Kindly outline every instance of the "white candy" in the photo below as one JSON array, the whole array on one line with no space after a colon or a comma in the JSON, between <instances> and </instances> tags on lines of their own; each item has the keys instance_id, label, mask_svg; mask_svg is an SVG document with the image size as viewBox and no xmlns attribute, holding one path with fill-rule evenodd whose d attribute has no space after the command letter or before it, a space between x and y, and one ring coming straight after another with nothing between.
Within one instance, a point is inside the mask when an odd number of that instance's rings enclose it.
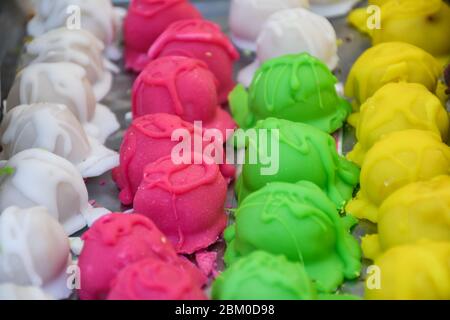
<instances>
[{"instance_id":1,"label":"white candy","mask_svg":"<svg viewBox=\"0 0 450 320\"><path fill-rule=\"evenodd\" d=\"M254 74L261 64L268 60L288 54L296 54L304 52L308 53L324 62L331 70L336 68L339 60L337 53L337 38L336 33L331 23L325 18L302 8L279 11L273 14L264 25L257 41L257 56L255 61L240 72L238 76L238 81L247 87L251 84Z\"/></svg>"},{"instance_id":2,"label":"white candy","mask_svg":"<svg viewBox=\"0 0 450 320\"><path fill-rule=\"evenodd\" d=\"M93 137L104 143L107 137L120 128L120 126L114 113L105 106L101 104L97 104L92 87L86 76L86 71L78 65L66 62L59 63L38 63L32 64L23 69L18 75L7 99L7 109L9 110L19 105L25 104L42 103L54 103L66 105L77 118L83 126L88 134Z\"/></svg>"},{"instance_id":3,"label":"white candy","mask_svg":"<svg viewBox=\"0 0 450 320\"><path fill-rule=\"evenodd\" d=\"M310 0L311 8L312 11L323 16L330 18L342 16L349 12L353 8L355 4L362 0Z\"/></svg>"},{"instance_id":4,"label":"white candy","mask_svg":"<svg viewBox=\"0 0 450 320\"><path fill-rule=\"evenodd\" d=\"M231 38L236 45L242 49L254 51L256 50L256 41L263 26L267 19L274 13L281 10L292 8L309 7L308 0L232 0L231 5L229 23L231 31Z\"/></svg>"},{"instance_id":5,"label":"white candy","mask_svg":"<svg viewBox=\"0 0 450 320\"><path fill-rule=\"evenodd\" d=\"M68 239L63 229L44 207L35 207L23 210L16 207L9 207L0 214L0 248L0 283L13 283L20 286L31 286L40 288L47 294L59 299L67 298L72 291L67 284L67 269L71 262L70 248Z\"/></svg>"},{"instance_id":6,"label":"white candy","mask_svg":"<svg viewBox=\"0 0 450 320\"><path fill-rule=\"evenodd\" d=\"M74 166L68 161L54 154L42 149L28 149L17 154L7 161L2 161L1 168L9 167L14 170L13 174L3 174L0 178L0 211L12 206L23 208L29 208L37 206L46 207L51 215L62 225L67 235L71 235L85 227L87 223L89 226L102 215L110 212L103 208L94 208L89 204L88 193L82 177Z\"/></svg>"},{"instance_id":7,"label":"white candy","mask_svg":"<svg viewBox=\"0 0 450 320\"><path fill-rule=\"evenodd\" d=\"M35 38L51 30L63 27L73 30L81 27L90 32L106 45L107 49L107 55L114 60L120 58L120 53L116 46L118 42L119 35L121 28L121 20L123 17L123 9L119 8L114 8L110 0L36 0L36 14L27 26L28 33Z\"/></svg>"},{"instance_id":8,"label":"white candy","mask_svg":"<svg viewBox=\"0 0 450 320\"><path fill-rule=\"evenodd\" d=\"M84 30L70 30L65 28L55 29L36 38L26 46L27 52L31 59L31 63L46 62L71 62L79 65L85 69L87 77L93 87L97 102L104 98L111 88L113 79L111 71L118 72L118 69L110 62L103 57L104 44L90 33Z\"/></svg>"},{"instance_id":9,"label":"white candy","mask_svg":"<svg viewBox=\"0 0 450 320\"><path fill-rule=\"evenodd\" d=\"M37 148L44 149L64 158L74 164L84 178L99 176L119 165L119 154L106 148L95 139L87 136L83 128L80 123L67 107L63 105L44 103L39 104L23 105L14 108L7 113L0 128L2 151L1 158L8 159L22 151L33 148Z\"/></svg>"},{"instance_id":10,"label":"white candy","mask_svg":"<svg viewBox=\"0 0 450 320\"><path fill-rule=\"evenodd\" d=\"M15 300L13 301L20 300L55 300L51 296L47 294L41 289L37 287L27 286L20 286L10 283L6 283L4 284L0 284L0 300Z\"/></svg>"}]
</instances>

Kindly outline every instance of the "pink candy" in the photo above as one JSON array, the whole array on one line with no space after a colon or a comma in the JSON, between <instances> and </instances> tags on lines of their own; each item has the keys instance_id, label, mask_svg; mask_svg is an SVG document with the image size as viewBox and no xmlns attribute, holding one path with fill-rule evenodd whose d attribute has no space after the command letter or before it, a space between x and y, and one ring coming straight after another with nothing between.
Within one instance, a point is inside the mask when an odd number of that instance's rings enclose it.
<instances>
[{"instance_id":1,"label":"pink candy","mask_svg":"<svg viewBox=\"0 0 450 320\"><path fill-rule=\"evenodd\" d=\"M132 0L129 6L128 12L124 22L125 54L126 69L131 69L137 72L141 71L149 61L147 51L158 37L170 24L176 21L186 19L202 19L200 12L186 0Z\"/></svg>"},{"instance_id":2,"label":"pink candy","mask_svg":"<svg viewBox=\"0 0 450 320\"><path fill-rule=\"evenodd\" d=\"M152 45L148 53L149 58L153 60L165 56L183 56L198 59L205 62L209 68L217 78L219 83L219 103L226 103L229 93L235 85L233 78L233 62L239 59L239 54L226 35L222 33L220 27L216 24L212 22L204 20L183 20L171 24Z\"/></svg>"}]
</instances>

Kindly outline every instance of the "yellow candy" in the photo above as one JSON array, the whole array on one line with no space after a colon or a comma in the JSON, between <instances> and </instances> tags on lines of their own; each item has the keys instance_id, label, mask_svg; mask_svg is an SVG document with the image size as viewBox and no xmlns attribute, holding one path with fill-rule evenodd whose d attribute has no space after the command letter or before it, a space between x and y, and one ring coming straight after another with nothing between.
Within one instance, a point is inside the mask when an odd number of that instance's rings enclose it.
<instances>
[{"instance_id":1,"label":"yellow candy","mask_svg":"<svg viewBox=\"0 0 450 320\"><path fill-rule=\"evenodd\" d=\"M435 93L438 79L441 75L442 70L437 60L427 52L410 44L398 42L388 42L374 46L363 53L353 66L351 70L345 86L345 95L354 99L354 106L356 109L370 97L380 88L388 83L401 82L419 83L424 85L429 91Z\"/></svg>"},{"instance_id":2,"label":"yellow candy","mask_svg":"<svg viewBox=\"0 0 450 320\"><path fill-rule=\"evenodd\" d=\"M358 142L354 148L347 156L349 160L361 165L368 150L381 138L385 135L392 132L410 129L415 129L431 131L441 136L443 141L447 141L448 135L449 123L448 114L438 98L427 90L423 85L414 83L390 83L381 88L361 106L356 127L356 135Z\"/></svg>"},{"instance_id":3,"label":"yellow candy","mask_svg":"<svg viewBox=\"0 0 450 320\"><path fill-rule=\"evenodd\" d=\"M448 174L450 169L450 148L440 140L439 136L431 132L419 130L405 130L386 135L371 148L367 154L362 165L360 180L360 190L355 198L346 205L346 212L359 218L377 222L378 208L388 196L405 185L418 181L425 181L437 176Z\"/></svg>"},{"instance_id":4,"label":"yellow candy","mask_svg":"<svg viewBox=\"0 0 450 320\"><path fill-rule=\"evenodd\" d=\"M377 1L371 0L369 4L379 5L380 9L380 28L368 29L367 24L369 14L365 8L356 10L349 15L348 21L362 32L369 34L372 38L373 45L385 42L398 41L409 43L421 48L435 56L448 56L450 53L450 41L448 41L450 28L450 7L441 0L391 0Z\"/></svg>"},{"instance_id":5,"label":"yellow candy","mask_svg":"<svg viewBox=\"0 0 450 320\"><path fill-rule=\"evenodd\" d=\"M364 254L367 258L374 259L381 253L393 247L402 245L415 243L422 240L445 241L450 242L450 176L443 175L424 182L418 182L410 184L396 191L384 201L380 208L378 218L378 234L366 236L362 240L362 246Z\"/></svg>"},{"instance_id":6,"label":"yellow candy","mask_svg":"<svg viewBox=\"0 0 450 320\"><path fill-rule=\"evenodd\" d=\"M412 245L399 246L391 249L374 261L374 265L379 268L380 283L376 279L378 272L376 270L369 277L366 283L365 297L372 300L376 299L391 300L424 300L428 299L441 300L450 300L450 242L437 242L435 243L423 243Z\"/></svg>"}]
</instances>

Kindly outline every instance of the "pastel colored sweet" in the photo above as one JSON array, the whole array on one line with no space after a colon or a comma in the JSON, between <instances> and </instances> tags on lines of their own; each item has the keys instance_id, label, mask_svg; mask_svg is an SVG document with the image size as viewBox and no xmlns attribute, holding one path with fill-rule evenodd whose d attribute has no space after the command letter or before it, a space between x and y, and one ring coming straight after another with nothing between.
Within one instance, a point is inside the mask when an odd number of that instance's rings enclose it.
<instances>
[{"instance_id":1,"label":"pastel colored sweet","mask_svg":"<svg viewBox=\"0 0 450 320\"><path fill-rule=\"evenodd\" d=\"M247 93L242 85L238 85L230 95L230 106L234 118L240 127L247 128L254 126L258 120L272 117L310 124L323 131L330 133L340 128L351 111L351 106L346 100L338 96L335 86L338 81L324 63L308 54L304 53L296 55L287 55L265 62L257 72Z\"/></svg>"},{"instance_id":2,"label":"pastel colored sweet","mask_svg":"<svg viewBox=\"0 0 450 320\"><path fill-rule=\"evenodd\" d=\"M352 67L345 86L345 95L353 99L355 108L357 111L360 105L373 95L376 91L386 84L393 82L403 82L418 83L423 85L430 91L434 93L437 87L437 81L441 74L441 69L439 63L435 58L425 51L408 43L396 42L386 42L370 48L361 55Z\"/></svg>"},{"instance_id":3,"label":"pastel colored sweet","mask_svg":"<svg viewBox=\"0 0 450 320\"><path fill-rule=\"evenodd\" d=\"M251 152L268 155L279 152L279 156L274 157L271 165L266 163L259 157L255 163L248 161L243 165L242 172L236 184L236 192L239 202L243 201L249 194L258 190L272 182L288 182L293 183L303 180L309 181L320 187L328 196L337 208L342 208L346 202L352 197L353 191L359 180L359 169L355 165L338 155L333 137L313 127L303 124L272 118L257 122L256 128L256 137L261 136L262 132L269 130L267 136L267 141L261 140L260 143L249 135L247 146L255 145L255 147L247 148L246 158L250 160ZM269 150L267 147L273 137L279 140L279 150Z\"/></svg>"},{"instance_id":4,"label":"pastel colored sweet","mask_svg":"<svg viewBox=\"0 0 450 320\"><path fill-rule=\"evenodd\" d=\"M339 60L337 53L337 42L336 33L331 23L325 18L303 8L281 10L271 15L262 28L257 40L256 60L238 73L238 81L247 87L250 85L257 70L261 64L268 60L290 54L308 53L322 61L332 70L336 68Z\"/></svg>"},{"instance_id":5,"label":"pastel colored sweet","mask_svg":"<svg viewBox=\"0 0 450 320\"><path fill-rule=\"evenodd\" d=\"M225 34L223 33L218 25L210 21L202 20L183 20L170 25L153 44L148 53L149 58L153 60L159 57L168 56L185 56L198 59L204 61L216 77L218 81L219 103L225 103L229 93L235 85L233 78L233 63L239 59L239 54Z\"/></svg>"},{"instance_id":6,"label":"pastel colored sweet","mask_svg":"<svg viewBox=\"0 0 450 320\"><path fill-rule=\"evenodd\" d=\"M29 286L20 286L10 283L4 283L0 285L0 300L20 301L25 300L27 301L34 300L42 301L47 300L55 300L51 296L47 294L41 289L37 287Z\"/></svg>"},{"instance_id":7,"label":"pastel colored sweet","mask_svg":"<svg viewBox=\"0 0 450 320\"><path fill-rule=\"evenodd\" d=\"M174 164L170 156L159 159L154 163L147 166L144 171L142 183L139 187L134 200L134 210L152 219L173 244L177 253L191 254L216 242L227 225L227 217L224 209L227 193L227 184L221 173L218 165L204 158L189 164Z\"/></svg>"},{"instance_id":8,"label":"pastel colored sweet","mask_svg":"<svg viewBox=\"0 0 450 320\"><path fill-rule=\"evenodd\" d=\"M121 191L119 197L120 201L126 205L132 204L136 192L142 180L144 169L147 165L165 156L171 155L172 151L179 142L171 139L173 132L178 129L183 129L190 133L193 137L199 134L194 132L194 128L191 123L181 120L178 116L167 114L151 114L135 119L126 132L120 150L120 166L113 171L113 178Z\"/></svg>"},{"instance_id":9,"label":"pastel colored sweet","mask_svg":"<svg viewBox=\"0 0 450 320\"><path fill-rule=\"evenodd\" d=\"M378 28L368 29L366 20L358 18L359 16L368 17L364 9L360 9L349 16L349 21L359 29L367 33L371 36L373 45L385 42L394 41L406 42L421 48L435 56L446 57L450 57L450 44L448 40L448 30L450 30L450 7L442 0L390 0L381 2L380 15L382 28ZM370 4L374 4L374 1L369 1ZM417 30L417 32L411 32L411 30Z\"/></svg>"},{"instance_id":10,"label":"pastel colored sweet","mask_svg":"<svg viewBox=\"0 0 450 320\"><path fill-rule=\"evenodd\" d=\"M15 206L24 209L40 206L46 207L53 218L61 223L68 236L84 228L86 224L90 225L99 217L109 212L103 208L94 208L89 204L88 191L81 175L73 164L61 157L42 149L28 149L14 155L11 159L0 163L0 168L7 173L0 175L0 210L4 210L11 206Z\"/></svg>"},{"instance_id":11,"label":"pastel colored sweet","mask_svg":"<svg viewBox=\"0 0 450 320\"><path fill-rule=\"evenodd\" d=\"M132 95L132 112L134 118L153 113L165 113L174 114L189 122L201 121L204 128L215 128L222 132L223 137L229 136L227 129L232 133L236 126L230 115L219 106L217 94L217 81L214 75L203 61L185 57L173 56L167 56L152 61L145 68L134 83Z\"/></svg>"},{"instance_id":12,"label":"pastel colored sweet","mask_svg":"<svg viewBox=\"0 0 450 320\"><path fill-rule=\"evenodd\" d=\"M212 297L216 300L312 300L317 298L317 294L316 289L301 263L297 262L292 262L282 255L275 255L262 251L256 251L235 262L228 268L214 281L212 289Z\"/></svg>"},{"instance_id":13,"label":"pastel colored sweet","mask_svg":"<svg viewBox=\"0 0 450 320\"><path fill-rule=\"evenodd\" d=\"M349 12L355 4L359 2L359 0L310 0L310 7L311 11L329 18L332 18L342 16Z\"/></svg>"},{"instance_id":14,"label":"pastel colored sweet","mask_svg":"<svg viewBox=\"0 0 450 320\"><path fill-rule=\"evenodd\" d=\"M428 181L412 183L396 191L384 201L379 210L378 223L378 234L368 235L362 239L362 247L365 256L372 259L376 258L379 254L393 247L416 242L425 239L435 241L445 241L450 242L450 176L438 176Z\"/></svg>"},{"instance_id":15,"label":"pastel colored sweet","mask_svg":"<svg viewBox=\"0 0 450 320\"><path fill-rule=\"evenodd\" d=\"M37 148L44 149L64 158L76 166L78 170L84 178L99 176L119 165L119 154L105 147L92 137L87 136L81 124L66 105L43 103L18 106L10 110L4 117L0 129L2 151L0 155L1 159L8 159L20 152L28 149Z\"/></svg>"},{"instance_id":16,"label":"pastel colored sweet","mask_svg":"<svg viewBox=\"0 0 450 320\"><path fill-rule=\"evenodd\" d=\"M266 22L271 15L281 10L299 8L309 8L309 0L232 0L230 6L229 23L231 34L231 38L236 45L237 46L242 49L255 51L257 38Z\"/></svg>"},{"instance_id":17,"label":"pastel colored sweet","mask_svg":"<svg viewBox=\"0 0 450 320\"><path fill-rule=\"evenodd\" d=\"M119 72L118 68L109 61L104 58L104 44L89 32L82 29L76 30L72 30L65 28L58 28L50 31L33 39L31 42L26 45L26 52L30 57L30 63L38 63L47 62L51 63L58 62L72 62L84 68L86 72L86 76L92 85L95 96L98 101L102 100L110 90L112 86L112 72Z\"/></svg>"},{"instance_id":18,"label":"pastel colored sweet","mask_svg":"<svg viewBox=\"0 0 450 320\"><path fill-rule=\"evenodd\" d=\"M375 143L385 135L397 131L412 129L416 129L430 131L440 135L443 141L447 141L448 137L449 123L448 113L437 97L430 92L422 84L401 82L402 83L389 83L381 88L361 106L359 113L352 116L357 118L356 125L356 135L358 142L353 149L346 157L361 166L366 154Z\"/></svg>"},{"instance_id":19,"label":"pastel colored sweet","mask_svg":"<svg viewBox=\"0 0 450 320\"><path fill-rule=\"evenodd\" d=\"M112 283L110 292L106 300L206 300L207 298L205 294L190 273L177 264L166 262L160 259L150 257L129 265L120 271Z\"/></svg>"},{"instance_id":20,"label":"pastel colored sweet","mask_svg":"<svg viewBox=\"0 0 450 320\"><path fill-rule=\"evenodd\" d=\"M68 26L76 29L76 17L73 15L78 13L82 18L81 27L90 32L97 38L104 43L107 48L108 54L111 58L119 58L118 54L114 45L118 39L121 27L121 22L122 10L118 8L113 7L111 0L60 0L56 2L52 0L34 0L35 4L35 14L28 24L27 27L28 34L35 38L51 30Z\"/></svg>"},{"instance_id":21,"label":"pastel colored sweet","mask_svg":"<svg viewBox=\"0 0 450 320\"><path fill-rule=\"evenodd\" d=\"M379 268L378 276L380 277L380 287L366 286L365 298L372 300L450 300L450 270L448 264L450 257L450 242L432 242L412 245L405 245L392 248L375 260L374 264Z\"/></svg>"},{"instance_id":22,"label":"pastel colored sweet","mask_svg":"<svg viewBox=\"0 0 450 320\"><path fill-rule=\"evenodd\" d=\"M114 113L107 107L101 104L96 103L95 95L92 87L87 77L86 70L76 64L68 62L61 62L59 63L35 63L26 67L18 74L6 100L7 111L21 104L46 103L54 103L66 105L81 123L88 134L93 137L104 143L109 136L120 128L120 126Z\"/></svg>"},{"instance_id":23,"label":"pastel colored sweet","mask_svg":"<svg viewBox=\"0 0 450 320\"><path fill-rule=\"evenodd\" d=\"M84 244L79 259L81 287L78 294L82 300L91 300L106 299L112 287L112 282L121 270L134 263L148 258L159 260L169 264L177 264L192 276L196 285L202 286L206 280L188 260L177 256L171 244L151 220L139 214L128 214L114 213L105 216L98 220L82 237Z\"/></svg>"},{"instance_id":24,"label":"pastel colored sweet","mask_svg":"<svg viewBox=\"0 0 450 320\"><path fill-rule=\"evenodd\" d=\"M351 214L361 219L367 219L373 222L378 222L378 209L382 204L393 192L410 183L427 180L440 175L450 174L450 148L442 142L437 134L431 132L419 130L405 130L386 135L369 150L362 165L360 183L361 188L355 199L348 203L346 209L347 213Z\"/></svg>"},{"instance_id":25,"label":"pastel colored sweet","mask_svg":"<svg viewBox=\"0 0 450 320\"><path fill-rule=\"evenodd\" d=\"M225 255L225 261L228 265L234 263L238 257L247 255L256 250L262 250L275 254L282 254L292 261L302 262L308 274L321 292L333 292L343 283L344 279L354 279L359 276L361 265L361 255L359 245L349 232L350 228L358 221L350 216L341 218L335 206L328 198L319 187L308 181L302 181L295 184L276 182L270 184L248 196L245 200L241 202L235 214L235 225L227 229L225 236L228 246Z\"/></svg>"},{"instance_id":26,"label":"pastel colored sweet","mask_svg":"<svg viewBox=\"0 0 450 320\"><path fill-rule=\"evenodd\" d=\"M124 23L125 59L125 64L126 68L138 72L142 71L148 62L147 51L155 41L171 23L181 20L188 19L202 19L201 13L188 1L184 0L132 0L129 5L127 14Z\"/></svg>"},{"instance_id":27,"label":"pastel colored sweet","mask_svg":"<svg viewBox=\"0 0 450 320\"><path fill-rule=\"evenodd\" d=\"M8 207L0 213L0 283L13 283L20 286L32 286L37 288L33 291L43 291L46 296L50 295L58 299L65 299L71 294L71 290L67 287L67 268L71 263L71 257L68 237L60 224L53 218L45 207L34 207L27 209L20 209L16 207ZM6 289L9 295L14 293L2 286L0 292ZM18 289L15 293L20 294Z\"/></svg>"}]
</instances>

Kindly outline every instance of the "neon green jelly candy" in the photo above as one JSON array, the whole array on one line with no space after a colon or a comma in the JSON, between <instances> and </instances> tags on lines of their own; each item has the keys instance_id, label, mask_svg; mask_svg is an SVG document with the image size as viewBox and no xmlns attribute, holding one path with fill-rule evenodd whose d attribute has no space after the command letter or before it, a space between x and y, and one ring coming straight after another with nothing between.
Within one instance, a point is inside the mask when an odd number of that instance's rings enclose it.
<instances>
[{"instance_id":1,"label":"neon green jelly candy","mask_svg":"<svg viewBox=\"0 0 450 320\"><path fill-rule=\"evenodd\" d=\"M235 214L235 224L226 231L225 238L228 244L225 256L226 265L231 265L240 257L245 256L257 250L261 250L276 254L282 254L292 261L298 261L304 264L306 270L311 279L315 282L320 292L333 292L343 283L344 279L354 279L359 276L361 267L361 251L356 240L350 233L350 229L358 221L350 216L340 217L334 205L317 186L307 181L302 181L294 184L275 182L248 196L239 206Z\"/></svg>"},{"instance_id":2,"label":"neon green jelly candy","mask_svg":"<svg viewBox=\"0 0 450 320\"><path fill-rule=\"evenodd\" d=\"M325 132L332 133L342 126L352 109L350 103L338 96L335 86L338 81L324 63L306 53L282 56L265 62L257 72L250 87L248 93L242 85L238 85L229 96L232 114L239 126L243 128L248 128L254 126L258 120L272 117L309 124Z\"/></svg>"},{"instance_id":3,"label":"neon green jelly candy","mask_svg":"<svg viewBox=\"0 0 450 320\"><path fill-rule=\"evenodd\" d=\"M273 255L269 253L261 251L256 251L240 259L218 277L213 284L212 291L212 298L218 300L310 300L317 299L316 289L310 279L301 263L288 261L283 255Z\"/></svg>"},{"instance_id":4,"label":"neon green jelly candy","mask_svg":"<svg viewBox=\"0 0 450 320\"><path fill-rule=\"evenodd\" d=\"M268 118L257 123L255 127L246 131L246 160L242 168L242 173L238 179L235 188L239 203L251 193L263 187L268 183L277 181L294 183L303 180L312 182L321 188L340 210L352 196L354 188L359 182L359 167L338 155L334 139L329 135L309 125L273 118ZM259 155L257 160L252 162L252 157L255 153ZM278 148L273 144L271 140L278 141ZM267 133L266 139L261 133ZM238 131L234 137L236 138L240 132ZM261 155L270 155L265 158Z\"/></svg>"}]
</instances>

